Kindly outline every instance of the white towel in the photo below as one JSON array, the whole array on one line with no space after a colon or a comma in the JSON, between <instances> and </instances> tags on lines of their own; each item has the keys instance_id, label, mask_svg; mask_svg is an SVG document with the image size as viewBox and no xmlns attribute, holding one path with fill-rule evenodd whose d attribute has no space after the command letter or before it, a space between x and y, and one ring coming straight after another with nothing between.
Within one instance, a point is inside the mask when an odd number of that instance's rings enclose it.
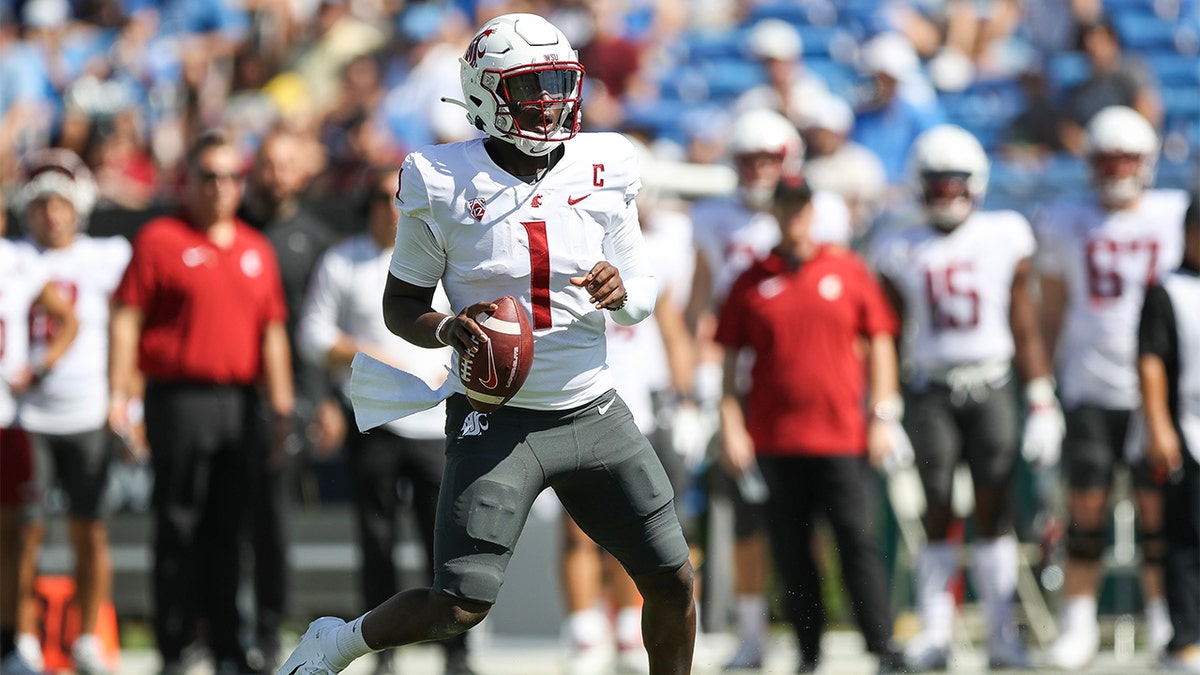
<instances>
[{"instance_id":1,"label":"white towel","mask_svg":"<svg viewBox=\"0 0 1200 675\"><path fill-rule=\"evenodd\" d=\"M348 389L358 429L364 432L387 423L434 407L454 393L454 376L449 377L437 390L432 389L424 380L412 374L395 368L359 351L351 363L352 372Z\"/></svg>"}]
</instances>

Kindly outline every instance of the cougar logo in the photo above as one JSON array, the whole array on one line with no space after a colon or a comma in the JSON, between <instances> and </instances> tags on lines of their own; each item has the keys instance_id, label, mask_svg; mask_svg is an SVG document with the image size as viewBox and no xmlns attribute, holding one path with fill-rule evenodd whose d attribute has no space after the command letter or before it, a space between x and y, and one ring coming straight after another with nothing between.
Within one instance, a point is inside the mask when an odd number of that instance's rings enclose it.
<instances>
[{"instance_id":1,"label":"cougar logo","mask_svg":"<svg viewBox=\"0 0 1200 675\"><path fill-rule=\"evenodd\" d=\"M467 202L467 207L470 214L477 220L482 220L485 214L485 202L483 198L475 198Z\"/></svg>"},{"instance_id":2,"label":"cougar logo","mask_svg":"<svg viewBox=\"0 0 1200 675\"><path fill-rule=\"evenodd\" d=\"M532 198L531 207L537 208L541 206L543 197L539 193Z\"/></svg>"},{"instance_id":3,"label":"cougar logo","mask_svg":"<svg viewBox=\"0 0 1200 675\"><path fill-rule=\"evenodd\" d=\"M489 28L480 32L473 40L468 47L464 56L464 60L472 67L477 67L478 59L486 53L486 49L482 42L484 38L494 33L495 29Z\"/></svg>"},{"instance_id":4,"label":"cougar logo","mask_svg":"<svg viewBox=\"0 0 1200 675\"><path fill-rule=\"evenodd\" d=\"M471 411L464 420L463 425L458 436L459 439L469 436L481 436L488 428L488 420L486 414L475 411Z\"/></svg>"}]
</instances>

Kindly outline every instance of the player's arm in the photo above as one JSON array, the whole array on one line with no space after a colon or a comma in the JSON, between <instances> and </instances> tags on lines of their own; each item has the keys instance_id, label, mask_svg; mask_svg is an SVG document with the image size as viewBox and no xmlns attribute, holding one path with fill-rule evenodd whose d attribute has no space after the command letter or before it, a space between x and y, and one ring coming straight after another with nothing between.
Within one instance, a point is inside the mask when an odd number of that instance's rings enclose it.
<instances>
[{"instance_id":1,"label":"player's arm","mask_svg":"<svg viewBox=\"0 0 1200 675\"><path fill-rule=\"evenodd\" d=\"M1067 297L1067 287L1065 279L1061 276L1045 275L1040 278L1041 303L1040 312L1040 324L1044 347L1043 351L1048 361L1052 361L1054 357L1061 332L1066 304Z\"/></svg>"},{"instance_id":2,"label":"player's arm","mask_svg":"<svg viewBox=\"0 0 1200 675\"><path fill-rule=\"evenodd\" d=\"M1160 286L1152 286L1147 292L1138 327L1138 342L1139 356L1137 364L1144 415L1149 437L1146 459L1155 470L1178 471L1182 466L1181 443L1175 428L1169 404L1169 381L1166 364L1177 356L1178 345L1173 306L1168 293Z\"/></svg>"},{"instance_id":3,"label":"player's arm","mask_svg":"<svg viewBox=\"0 0 1200 675\"><path fill-rule=\"evenodd\" d=\"M474 353L478 344L487 342L488 338L472 318L482 313L496 310L497 306L490 302L475 303L465 308L455 317L434 310L432 303L436 287L423 287L402 280L389 273L383 296L383 313L386 325L391 332L417 346L434 349L449 345L460 353Z\"/></svg>"},{"instance_id":4,"label":"player's arm","mask_svg":"<svg viewBox=\"0 0 1200 675\"><path fill-rule=\"evenodd\" d=\"M57 327L47 344L42 362L33 366L33 379L38 379L54 366L65 353L78 333L79 324L71 303L51 284L46 284L42 289L36 301L44 308L48 316L57 323Z\"/></svg>"},{"instance_id":5,"label":"player's arm","mask_svg":"<svg viewBox=\"0 0 1200 675\"><path fill-rule=\"evenodd\" d=\"M695 256L695 263L691 290L684 314L686 325L693 335L699 335L699 328L702 317L709 312L709 308L712 301L712 287L713 283L712 272L705 256L697 249Z\"/></svg>"},{"instance_id":6,"label":"player's arm","mask_svg":"<svg viewBox=\"0 0 1200 675\"><path fill-rule=\"evenodd\" d=\"M679 394L688 395L692 394L696 357L691 335L686 326L683 312L676 302L671 298L669 290L664 290L659 298L654 311L655 318L658 324L668 361L668 368L673 389Z\"/></svg>"},{"instance_id":7,"label":"player's arm","mask_svg":"<svg viewBox=\"0 0 1200 675\"><path fill-rule=\"evenodd\" d=\"M1025 382L1029 383L1039 378L1046 378L1052 374L1046 350L1046 344L1042 339L1041 330L1037 318L1037 312L1031 287L1032 281L1032 263L1028 257L1018 263L1014 273L1011 290L1009 321L1015 347L1016 363L1018 371Z\"/></svg>"},{"instance_id":8,"label":"player's arm","mask_svg":"<svg viewBox=\"0 0 1200 675\"><path fill-rule=\"evenodd\" d=\"M723 370L723 391L719 408L722 440L718 462L733 476L739 476L754 464L755 450L753 441L746 426L745 418L736 383L738 368L737 364L739 351L735 349L726 349Z\"/></svg>"},{"instance_id":9,"label":"player's arm","mask_svg":"<svg viewBox=\"0 0 1200 675\"><path fill-rule=\"evenodd\" d=\"M588 271L569 280L572 284L586 289L589 293L589 301L597 308L611 311L616 322L622 325L633 325L647 318L654 310L658 296L658 288L641 233L637 207L632 194L629 194L616 223L606 232L602 246L605 259L597 263Z\"/></svg>"}]
</instances>

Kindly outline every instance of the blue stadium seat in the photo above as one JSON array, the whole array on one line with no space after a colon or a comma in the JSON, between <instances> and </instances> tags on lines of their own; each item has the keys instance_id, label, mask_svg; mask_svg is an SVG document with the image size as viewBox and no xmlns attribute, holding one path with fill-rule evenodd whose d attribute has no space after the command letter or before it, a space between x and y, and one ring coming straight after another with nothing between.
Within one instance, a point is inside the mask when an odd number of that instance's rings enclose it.
<instances>
[{"instance_id":1,"label":"blue stadium seat","mask_svg":"<svg viewBox=\"0 0 1200 675\"><path fill-rule=\"evenodd\" d=\"M1200 83L1200 58L1194 55L1188 55L1176 53L1149 53L1144 55L1146 63L1160 84L1166 85L1185 84L1195 85Z\"/></svg>"},{"instance_id":2,"label":"blue stadium seat","mask_svg":"<svg viewBox=\"0 0 1200 675\"><path fill-rule=\"evenodd\" d=\"M745 30L715 30L711 31L697 31L686 34L683 38L684 49L687 59L692 61L722 58L733 58L742 56L745 36Z\"/></svg>"},{"instance_id":3,"label":"blue stadium seat","mask_svg":"<svg viewBox=\"0 0 1200 675\"><path fill-rule=\"evenodd\" d=\"M1126 49L1135 50L1165 50L1174 48L1175 32L1174 24L1155 15L1139 12L1129 12L1113 15L1113 21L1122 44Z\"/></svg>"},{"instance_id":4,"label":"blue stadium seat","mask_svg":"<svg viewBox=\"0 0 1200 675\"><path fill-rule=\"evenodd\" d=\"M710 95L715 98L730 98L735 97L751 87L765 82L765 75L761 66L757 63L741 59L719 59L700 64L700 69L704 74L709 86Z\"/></svg>"},{"instance_id":5,"label":"blue stadium seat","mask_svg":"<svg viewBox=\"0 0 1200 675\"><path fill-rule=\"evenodd\" d=\"M1169 118L1183 117L1200 119L1200 85L1162 86L1161 93L1164 114Z\"/></svg>"},{"instance_id":6,"label":"blue stadium seat","mask_svg":"<svg viewBox=\"0 0 1200 675\"><path fill-rule=\"evenodd\" d=\"M1047 69L1048 83L1056 91L1064 91L1086 79L1090 73L1090 66L1085 56L1078 52L1060 52L1050 57Z\"/></svg>"}]
</instances>

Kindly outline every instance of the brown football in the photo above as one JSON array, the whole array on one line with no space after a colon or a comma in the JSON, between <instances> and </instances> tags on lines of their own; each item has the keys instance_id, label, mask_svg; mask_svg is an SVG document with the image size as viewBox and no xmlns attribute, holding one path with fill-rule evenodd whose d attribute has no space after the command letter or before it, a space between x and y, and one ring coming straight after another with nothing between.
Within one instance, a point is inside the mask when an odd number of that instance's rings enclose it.
<instances>
[{"instance_id":1,"label":"brown football","mask_svg":"<svg viewBox=\"0 0 1200 675\"><path fill-rule=\"evenodd\" d=\"M489 338L488 342L481 345L474 356L460 358L459 376L471 404L476 411L487 413L495 411L504 405L520 390L528 375L533 362L534 350L533 332L529 317L517 299L511 296L505 296L492 301L498 307L494 312L481 314L475 317L475 321Z\"/></svg>"}]
</instances>

